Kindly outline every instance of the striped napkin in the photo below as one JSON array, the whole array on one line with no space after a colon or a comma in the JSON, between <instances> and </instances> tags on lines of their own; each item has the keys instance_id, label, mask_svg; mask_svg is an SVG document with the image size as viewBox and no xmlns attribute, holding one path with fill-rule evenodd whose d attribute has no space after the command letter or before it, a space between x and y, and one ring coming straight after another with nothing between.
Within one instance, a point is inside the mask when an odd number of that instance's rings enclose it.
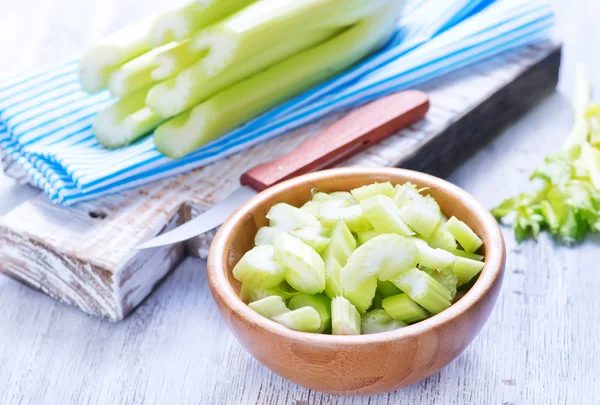
<instances>
[{"instance_id":1,"label":"striped napkin","mask_svg":"<svg viewBox=\"0 0 600 405\"><path fill-rule=\"evenodd\" d=\"M188 156L175 160L168 159L157 151L151 137L116 151L104 149L95 139L91 127L94 116L113 101L107 91L90 96L81 91L77 81L77 61L71 61L61 66L0 83L0 147L26 171L31 182L42 190L53 202L68 205L141 185L199 167L314 121L334 111L357 106L392 92L411 87L499 53L532 43L546 37L554 21L552 12L544 0L408 0L405 14L394 36L382 50L341 75L281 105L206 145Z\"/></svg>"}]
</instances>

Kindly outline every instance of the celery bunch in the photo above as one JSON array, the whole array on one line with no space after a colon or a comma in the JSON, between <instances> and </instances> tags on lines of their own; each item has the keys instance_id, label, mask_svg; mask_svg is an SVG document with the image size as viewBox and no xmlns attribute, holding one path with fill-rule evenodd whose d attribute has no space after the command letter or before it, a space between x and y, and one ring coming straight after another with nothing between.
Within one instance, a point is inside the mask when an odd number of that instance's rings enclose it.
<instances>
[{"instance_id":1,"label":"celery bunch","mask_svg":"<svg viewBox=\"0 0 600 405\"><path fill-rule=\"evenodd\" d=\"M532 174L531 179L539 181L542 185L533 192L523 193L504 201L491 211L499 220L512 213L516 214L513 225L516 238L520 242L530 237L537 238L541 230L547 230L560 242L568 245L583 241L587 232L600 232L600 104L591 102L591 89L586 69L582 66L578 66L577 71L575 95L573 102L575 122L562 151L546 158L543 164Z\"/></svg>"},{"instance_id":2,"label":"celery bunch","mask_svg":"<svg viewBox=\"0 0 600 405\"><path fill-rule=\"evenodd\" d=\"M151 20L126 28L90 48L80 61L80 81L84 91L95 92L108 87L112 95L121 99L98 115L94 128L98 140L109 149L124 146L154 131L155 143L159 151L171 158L184 156L215 138L348 68L382 46L393 33L404 0L197 0L186 5L163 13Z\"/></svg>"},{"instance_id":3,"label":"celery bunch","mask_svg":"<svg viewBox=\"0 0 600 405\"><path fill-rule=\"evenodd\" d=\"M410 183L395 186L388 182L368 185L346 192L316 192L312 199L299 208L282 202L272 206L266 216L270 224L259 229L255 237L255 247L244 254L233 270L233 276L242 283L239 297L258 313L289 328L303 331L344 335L368 334L391 331L422 320L445 310L457 299L457 289L466 290L484 267L483 256L476 254L484 242L465 223L454 217L446 219L436 201L430 196L425 196Z\"/></svg>"}]
</instances>

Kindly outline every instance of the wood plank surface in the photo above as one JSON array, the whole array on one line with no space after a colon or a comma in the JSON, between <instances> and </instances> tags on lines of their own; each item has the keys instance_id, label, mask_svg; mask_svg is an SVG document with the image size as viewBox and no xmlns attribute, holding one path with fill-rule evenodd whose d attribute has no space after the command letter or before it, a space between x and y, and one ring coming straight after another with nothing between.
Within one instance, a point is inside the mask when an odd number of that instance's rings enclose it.
<instances>
[{"instance_id":1,"label":"wood plank surface","mask_svg":"<svg viewBox=\"0 0 600 405\"><path fill-rule=\"evenodd\" d=\"M8 278L0 277L0 403L5 404L311 404L477 404L522 405L537 404L600 404L600 328L598 324L600 273L593 267L600 259L599 236L574 249L557 246L547 237L517 246L509 229L505 229L508 257L504 285L497 307L481 334L458 359L432 378L407 389L374 397L338 397L307 390L276 376L252 359L237 343L221 321L207 287L204 260L188 259L129 318L116 325L83 315L79 310L59 303ZM5 4L0 32L6 40L0 44L0 72L16 73L66 59L92 39L130 17L161 6L155 1L142 5L132 1L23 0ZM572 120L568 101L562 93L553 93L520 121L507 126L502 135L455 171L449 179L479 198L488 207L527 187L527 177L544 156L559 149ZM558 14L558 31L565 44L561 90L570 93L574 63L580 59L589 66L595 86L600 89L600 58L595 50L600 31L597 22L600 5L596 2L577 0L570 2L552 0ZM36 192L0 175L0 212L5 212Z\"/></svg>"}]
</instances>

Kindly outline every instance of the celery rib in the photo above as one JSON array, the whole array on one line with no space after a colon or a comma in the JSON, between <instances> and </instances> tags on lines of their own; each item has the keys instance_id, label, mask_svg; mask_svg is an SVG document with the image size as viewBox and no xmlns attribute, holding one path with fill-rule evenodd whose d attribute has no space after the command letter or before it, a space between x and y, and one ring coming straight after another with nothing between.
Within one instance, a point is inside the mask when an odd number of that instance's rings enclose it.
<instances>
[{"instance_id":1,"label":"celery rib","mask_svg":"<svg viewBox=\"0 0 600 405\"><path fill-rule=\"evenodd\" d=\"M361 22L323 43L284 60L249 78L239 82L215 95L201 104L158 127L154 135L155 142L159 151L170 157L180 157L185 155L218 136L286 100L337 74L360 60L383 45L388 40L394 29L398 14L387 10L381 15L376 15Z\"/></svg>"}]
</instances>

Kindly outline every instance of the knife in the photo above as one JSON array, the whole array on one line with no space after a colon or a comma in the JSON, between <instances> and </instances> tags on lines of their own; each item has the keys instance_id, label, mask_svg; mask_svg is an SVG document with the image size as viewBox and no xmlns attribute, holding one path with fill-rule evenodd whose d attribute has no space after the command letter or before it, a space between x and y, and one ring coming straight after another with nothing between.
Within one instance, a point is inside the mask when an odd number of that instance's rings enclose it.
<instances>
[{"instance_id":1,"label":"knife","mask_svg":"<svg viewBox=\"0 0 600 405\"><path fill-rule=\"evenodd\" d=\"M259 192L287 179L332 166L424 117L429 108L429 101L427 95L419 91L412 90L392 94L365 105L353 111L330 126L289 153L269 162L258 165L244 173L240 179L241 186L217 205L194 219L172 230L138 245L135 249L147 249L181 242L202 234L219 226L244 203Z\"/></svg>"}]
</instances>

